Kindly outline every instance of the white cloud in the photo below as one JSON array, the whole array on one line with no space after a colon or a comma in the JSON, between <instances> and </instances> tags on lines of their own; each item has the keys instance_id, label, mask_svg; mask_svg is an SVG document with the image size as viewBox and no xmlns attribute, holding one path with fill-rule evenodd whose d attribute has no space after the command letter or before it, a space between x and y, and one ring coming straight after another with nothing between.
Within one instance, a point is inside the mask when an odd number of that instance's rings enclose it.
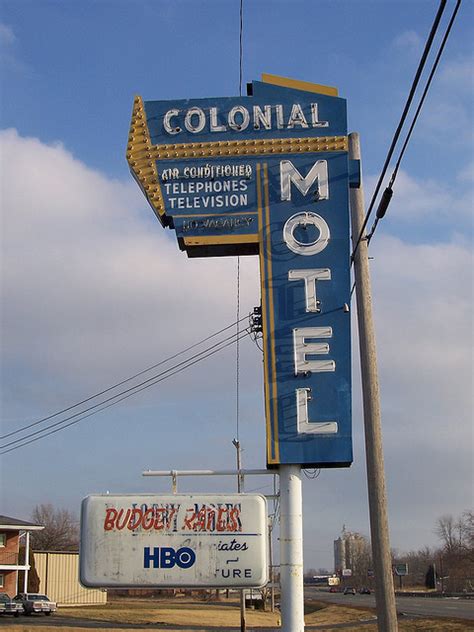
<instances>
[{"instance_id":1,"label":"white cloud","mask_svg":"<svg viewBox=\"0 0 474 632\"><path fill-rule=\"evenodd\" d=\"M4 77L3 78L4 82L6 78L6 72L10 71L18 73L25 73L28 69L27 65L19 59L17 52L18 40L13 30L9 25L0 22L0 61Z\"/></svg>"},{"instance_id":2,"label":"white cloud","mask_svg":"<svg viewBox=\"0 0 474 632\"><path fill-rule=\"evenodd\" d=\"M400 222L405 228L410 222L414 225L420 221L429 222L430 227L437 226L443 228L443 239L461 227L469 224L472 217L472 203L473 195L468 176L470 172L467 166L458 176L463 185L453 188L445 181L431 178L415 178L402 169L399 171L393 188L394 194L386 216ZM377 177L369 176L366 180L367 199L375 188ZM387 184L393 168L389 168L382 190Z\"/></svg>"},{"instance_id":3,"label":"white cloud","mask_svg":"<svg viewBox=\"0 0 474 632\"><path fill-rule=\"evenodd\" d=\"M445 92L441 90L434 90L429 100L423 108L423 113L420 117L419 126L424 138L428 138L433 142L439 145L443 145L448 148L458 145L458 146L471 147L473 139L472 122L472 112L469 105L461 100L454 100Z\"/></svg>"},{"instance_id":4,"label":"white cloud","mask_svg":"<svg viewBox=\"0 0 474 632\"><path fill-rule=\"evenodd\" d=\"M451 59L443 63L441 63L437 79L443 88L450 91L450 95L462 95L466 94L471 98L474 90L474 59L472 57L460 57L455 59Z\"/></svg>"},{"instance_id":5,"label":"white cloud","mask_svg":"<svg viewBox=\"0 0 474 632\"><path fill-rule=\"evenodd\" d=\"M235 260L189 260L179 251L173 235L150 218L151 213L134 182L125 184L108 180L76 160L61 145L47 146L36 139L22 138L13 130L2 133L4 226L2 299L5 360L20 366L27 366L45 379L76 383L78 391L94 389L154 362L235 320ZM255 260L242 262L243 314L253 306L256 297ZM24 389L31 377L19 374L17 389L25 381Z\"/></svg>"},{"instance_id":6,"label":"white cloud","mask_svg":"<svg viewBox=\"0 0 474 632\"><path fill-rule=\"evenodd\" d=\"M458 515L472 504L472 495L468 480L472 480L473 408L472 387L473 377L473 254L471 249L458 243L410 245L398 239L381 234L372 244L373 264L373 282L382 401L385 450L392 518L393 545L403 550L431 544L429 528L443 512ZM402 517L416 514L424 517L407 530Z\"/></svg>"},{"instance_id":7,"label":"white cloud","mask_svg":"<svg viewBox=\"0 0 474 632\"><path fill-rule=\"evenodd\" d=\"M467 428L470 422L469 415L463 417L463 411L469 412L471 404L470 381L472 377L472 348L473 326L472 313L473 291L473 252L460 245L452 244L424 245L409 245L398 239L382 235L374 242L371 250L375 258L373 265L379 342L383 353L382 377L387 387L387 400L399 409L399 426L413 426L413 420L406 408L406 395L410 394L411 411L428 411L431 426L439 438L448 430L445 419L452 417Z\"/></svg>"},{"instance_id":8,"label":"white cloud","mask_svg":"<svg viewBox=\"0 0 474 632\"><path fill-rule=\"evenodd\" d=\"M11 27L3 23L0 23L0 48L8 48L17 40Z\"/></svg>"},{"instance_id":9,"label":"white cloud","mask_svg":"<svg viewBox=\"0 0 474 632\"><path fill-rule=\"evenodd\" d=\"M474 183L474 161L468 164L462 169L458 175L458 179L461 183L462 182Z\"/></svg>"},{"instance_id":10,"label":"white cloud","mask_svg":"<svg viewBox=\"0 0 474 632\"><path fill-rule=\"evenodd\" d=\"M422 46L422 39L416 31L412 30L405 30L395 37L392 43L393 47L404 52L413 53L420 51Z\"/></svg>"}]
</instances>

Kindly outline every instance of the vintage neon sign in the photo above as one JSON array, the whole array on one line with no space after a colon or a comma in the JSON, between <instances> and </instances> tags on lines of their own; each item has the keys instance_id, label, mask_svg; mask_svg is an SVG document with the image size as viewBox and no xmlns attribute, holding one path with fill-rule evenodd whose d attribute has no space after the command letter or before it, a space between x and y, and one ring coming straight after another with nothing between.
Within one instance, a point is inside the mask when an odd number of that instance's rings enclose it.
<instances>
[{"instance_id":1,"label":"vintage neon sign","mask_svg":"<svg viewBox=\"0 0 474 632\"><path fill-rule=\"evenodd\" d=\"M300 103L292 103L289 115L285 118L285 106L281 104L266 104L262 106L254 105L252 109L239 105L232 107L229 111L222 114L216 106L205 109L196 106L183 110L172 108L163 115L163 128L167 134L176 135L182 132L183 128L192 134L197 134L208 128L210 132L222 133L230 130L241 132L245 130L251 125L255 131L264 130L270 130L274 127L278 129L291 129L300 128L304 129L328 126L328 122L318 120L318 103L310 103L309 112L305 113Z\"/></svg>"},{"instance_id":2,"label":"vintage neon sign","mask_svg":"<svg viewBox=\"0 0 474 632\"><path fill-rule=\"evenodd\" d=\"M161 223L175 230L180 248L191 257L260 254L264 345L264 371L267 436L267 461L269 468L284 464L324 467L348 466L352 462L350 336L349 186L358 184L358 164L348 159L346 104L333 89L271 77L268 81L252 83L249 97L143 102L138 96L134 104L127 156L131 170Z\"/></svg>"}]
</instances>

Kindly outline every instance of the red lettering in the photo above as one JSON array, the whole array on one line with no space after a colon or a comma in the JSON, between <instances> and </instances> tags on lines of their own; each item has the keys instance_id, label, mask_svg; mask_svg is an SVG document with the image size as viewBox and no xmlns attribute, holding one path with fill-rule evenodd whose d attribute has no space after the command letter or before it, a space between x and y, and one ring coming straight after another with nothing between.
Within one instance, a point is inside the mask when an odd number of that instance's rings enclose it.
<instances>
[{"instance_id":1,"label":"red lettering","mask_svg":"<svg viewBox=\"0 0 474 632\"><path fill-rule=\"evenodd\" d=\"M214 509L212 508L208 508L208 510L206 528L207 531L211 532L215 530L216 517L216 513Z\"/></svg>"},{"instance_id":2,"label":"red lettering","mask_svg":"<svg viewBox=\"0 0 474 632\"><path fill-rule=\"evenodd\" d=\"M165 526L164 519L164 515L165 509L163 508L156 508L156 515L154 525L154 529L157 530L163 530Z\"/></svg>"},{"instance_id":3,"label":"red lettering","mask_svg":"<svg viewBox=\"0 0 474 632\"><path fill-rule=\"evenodd\" d=\"M120 509L118 513L116 524L116 528L119 530L123 530L127 524L129 520L131 512L129 508L125 513L125 517L121 524L120 523L124 514L124 509Z\"/></svg>"},{"instance_id":4,"label":"red lettering","mask_svg":"<svg viewBox=\"0 0 474 632\"><path fill-rule=\"evenodd\" d=\"M104 530L106 531L110 531L114 529L116 517L117 517L117 510L114 508L110 508L106 509L106 515L104 521Z\"/></svg>"},{"instance_id":5,"label":"red lettering","mask_svg":"<svg viewBox=\"0 0 474 632\"><path fill-rule=\"evenodd\" d=\"M178 510L174 507L170 508L167 513L168 516L166 524L168 530L173 528L173 522L177 516Z\"/></svg>"},{"instance_id":6,"label":"red lettering","mask_svg":"<svg viewBox=\"0 0 474 632\"><path fill-rule=\"evenodd\" d=\"M193 528L194 530L205 531L206 518L207 508L206 506L203 506L200 510L196 517L197 522L195 523Z\"/></svg>"},{"instance_id":7,"label":"red lettering","mask_svg":"<svg viewBox=\"0 0 474 632\"><path fill-rule=\"evenodd\" d=\"M241 531L240 510L238 507L234 507L234 508L230 510L230 514L229 531Z\"/></svg>"},{"instance_id":8,"label":"red lettering","mask_svg":"<svg viewBox=\"0 0 474 632\"><path fill-rule=\"evenodd\" d=\"M142 525L144 530L149 530L154 526L155 511L152 507L151 509L149 509L144 513L142 521ZM148 518L152 518L151 519L147 522Z\"/></svg>"},{"instance_id":9,"label":"red lettering","mask_svg":"<svg viewBox=\"0 0 474 632\"><path fill-rule=\"evenodd\" d=\"M140 524L143 516L141 509L137 508L134 508L131 512L130 517L128 521L128 525L127 525L129 530L133 530L137 528Z\"/></svg>"},{"instance_id":10,"label":"red lettering","mask_svg":"<svg viewBox=\"0 0 474 632\"><path fill-rule=\"evenodd\" d=\"M227 529L227 517L224 515L227 514L227 509L220 507L219 506L218 513L217 523L216 527L217 531L226 531Z\"/></svg>"},{"instance_id":11,"label":"red lettering","mask_svg":"<svg viewBox=\"0 0 474 632\"><path fill-rule=\"evenodd\" d=\"M184 519L184 524L183 528L186 529L193 530L193 523L196 517L196 513L192 508L188 508L187 510L187 514ZM192 512L191 515L187 515L191 512Z\"/></svg>"}]
</instances>

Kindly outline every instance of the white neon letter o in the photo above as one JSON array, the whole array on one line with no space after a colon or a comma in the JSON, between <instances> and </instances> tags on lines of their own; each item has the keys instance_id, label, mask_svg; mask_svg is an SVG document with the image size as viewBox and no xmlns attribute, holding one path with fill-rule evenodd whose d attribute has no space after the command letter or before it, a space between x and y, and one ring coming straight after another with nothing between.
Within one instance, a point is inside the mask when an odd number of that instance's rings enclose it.
<instances>
[{"instance_id":1,"label":"white neon letter o","mask_svg":"<svg viewBox=\"0 0 474 632\"><path fill-rule=\"evenodd\" d=\"M238 106L233 107L230 111L228 117L228 123L230 128L237 131L241 131L245 130L248 126L250 121L250 116L248 110L243 106ZM237 112L242 116L242 123L238 124L235 119Z\"/></svg>"},{"instance_id":2,"label":"white neon letter o","mask_svg":"<svg viewBox=\"0 0 474 632\"><path fill-rule=\"evenodd\" d=\"M328 225L322 217L312 212L305 211L291 216L286 222L283 229L283 238L286 244L291 251L297 254L308 256L317 254L326 248L330 237L330 230ZM313 242L305 243L298 241L294 236L295 229L299 226L306 226L311 225L316 227L319 232L317 239Z\"/></svg>"},{"instance_id":3,"label":"white neon letter o","mask_svg":"<svg viewBox=\"0 0 474 632\"><path fill-rule=\"evenodd\" d=\"M196 107L191 107L187 112L185 118L185 126L188 131L192 133L196 133L201 132L204 128L206 123L206 119L204 111L200 108ZM198 119L198 123L195 127L192 122L192 117L197 115Z\"/></svg>"}]
</instances>

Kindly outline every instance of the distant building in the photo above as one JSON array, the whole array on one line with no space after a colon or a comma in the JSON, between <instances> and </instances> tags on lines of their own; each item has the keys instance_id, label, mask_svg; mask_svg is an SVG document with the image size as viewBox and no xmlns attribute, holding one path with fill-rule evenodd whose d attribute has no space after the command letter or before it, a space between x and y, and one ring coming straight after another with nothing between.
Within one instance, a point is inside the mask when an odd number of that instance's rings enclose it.
<instances>
[{"instance_id":1,"label":"distant building","mask_svg":"<svg viewBox=\"0 0 474 632\"><path fill-rule=\"evenodd\" d=\"M30 539L30 531L45 529L42 525L35 524L7 516L0 515L0 592L6 592L9 596L13 597L20 591L26 592L27 589L28 573L30 569L29 561ZM25 554L23 562L20 562L20 540L24 538ZM24 571L24 586L18 587L18 571Z\"/></svg>"},{"instance_id":2,"label":"distant building","mask_svg":"<svg viewBox=\"0 0 474 632\"><path fill-rule=\"evenodd\" d=\"M335 573L340 576L346 576L359 571L360 560L367 549L367 539L362 535L356 532L347 531L344 524L341 535L338 539L334 541L334 565Z\"/></svg>"},{"instance_id":3,"label":"distant building","mask_svg":"<svg viewBox=\"0 0 474 632\"><path fill-rule=\"evenodd\" d=\"M346 540L340 537L334 541L334 570L337 575L342 575L342 571L346 570L348 567L346 561Z\"/></svg>"}]
</instances>

